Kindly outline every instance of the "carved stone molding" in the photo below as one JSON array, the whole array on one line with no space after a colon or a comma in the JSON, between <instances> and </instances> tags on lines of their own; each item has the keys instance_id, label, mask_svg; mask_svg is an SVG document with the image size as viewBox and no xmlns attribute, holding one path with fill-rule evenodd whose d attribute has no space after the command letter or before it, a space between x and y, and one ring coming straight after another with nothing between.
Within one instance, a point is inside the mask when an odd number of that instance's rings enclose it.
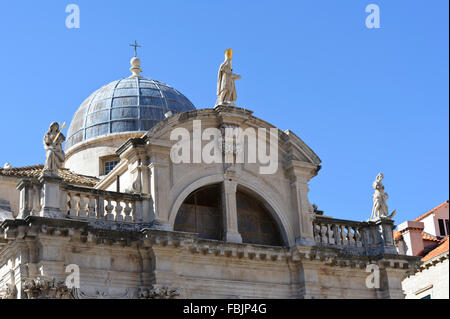
<instances>
[{"instance_id":1,"label":"carved stone molding","mask_svg":"<svg viewBox=\"0 0 450 319\"><path fill-rule=\"evenodd\" d=\"M88 287L88 289L73 289L73 298L76 299L131 299L135 298L135 294L136 290L127 288L125 289L113 292L109 291L109 289L97 289L93 287Z\"/></svg>"}]
</instances>

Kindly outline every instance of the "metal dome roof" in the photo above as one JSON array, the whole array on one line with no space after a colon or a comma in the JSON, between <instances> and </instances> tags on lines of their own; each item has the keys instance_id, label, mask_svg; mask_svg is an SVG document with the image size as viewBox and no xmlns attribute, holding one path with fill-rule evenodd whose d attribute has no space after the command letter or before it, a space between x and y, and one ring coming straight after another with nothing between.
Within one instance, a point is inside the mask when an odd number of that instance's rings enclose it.
<instances>
[{"instance_id":1,"label":"metal dome roof","mask_svg":"<svg viewBox=\"0 0 450 319\"><path fill-rule=\"evenodd\" d=\"M85 140L99 136L123 132L146 131L165 118L164 114L171 110L173 114L194 110L194 105L182 94L175 89L161 82L141 77L134 72L134 76L109 83L93 93L84 101L74 115L67 134L66 149Z\"/></svg>"}]
</instances>

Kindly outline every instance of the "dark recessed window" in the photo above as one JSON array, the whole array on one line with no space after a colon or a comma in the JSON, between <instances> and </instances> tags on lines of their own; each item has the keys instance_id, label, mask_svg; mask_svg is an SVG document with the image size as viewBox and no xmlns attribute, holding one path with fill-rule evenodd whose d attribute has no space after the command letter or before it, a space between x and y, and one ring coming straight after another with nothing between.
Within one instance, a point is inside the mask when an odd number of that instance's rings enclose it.
<instances>
[{"instance_id":1,"label":"dark recessed window","mask_svg":"<svg viewBox=\"0 0 450 319\"><path fill-rule=\"evenodd\" d=\"M447 219L446 218L445 223L447 234L449 234L449 220Z\"/></svg>"},{"instance_id":2,"label":"dark recessed window","mask_svg":"<svg viewBox=\"0 0 450 319\"><path fill-rule=\"evenodd\" d=\"M431 299L431 295L427 295L421 298L422 299Z\"/></svg>"},{"instance_id":3,"label":"dark recessed window","mask_svg":"<svg viewBox=\"0 0 450 319\"><path fill-rule=\"evenodd\" d=\"M105 175L109 173L109 172L113 170L113 168L117 165L119 161L118 160L114 160L112 161L108 161L104 162L104 173Z\"/></svg>"},{"instance_id":4,"label":"dark recessed window","mask_svg":"<svg viewBox=\"0 0 450 319\"><path fill-rule=\"evenodd\" d=\"M240 191L238 191L236 195L237 205L238 229L244 243L260 244L264 245L283 246L282 238L280 233L279 226L263 203L255 197Z\"/></svg>"},{"instance_id":5,"label":"dark recessed window","mask_svg":"<svg viewBox=\"0 0 450 319\"><path fill-rule=\"evenodd\" d=\"M443 219L438 219L438 221L440 233L441 236L445 236L446 234L445 228L444 221Z\"/></svg>"},{"instance_id":6,"label":"dark recessed window","mask_svg":"<svg viewBox=\"0 0 450 319\"><path fill-rule=\"evenodd\" d=\"M200 189L189 195L180 208L175 221L174 230L178 231L198 233L200 238L220 240L222 226L221 199L220 185L212 185Z\"/></svg>"}]
</instances>

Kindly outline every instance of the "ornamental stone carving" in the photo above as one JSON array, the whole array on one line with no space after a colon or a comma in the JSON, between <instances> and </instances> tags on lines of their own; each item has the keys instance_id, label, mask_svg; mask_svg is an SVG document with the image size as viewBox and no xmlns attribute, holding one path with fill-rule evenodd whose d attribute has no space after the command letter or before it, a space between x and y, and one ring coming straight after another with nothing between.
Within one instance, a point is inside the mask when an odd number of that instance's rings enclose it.
<instances>
[{"instance_id":1,"label":"ornamental stone carving","mask_svg":"<svg viewBox=\"0 0 450 319\"><path fill-rule=\"evenodd\" d=\"M55 279L48 279L40 277L35 278L28 278L23 280L23 291L27 299L72 299L72 290L67 287L63 281L56 282Z\"/></svg>"}]
</instances>

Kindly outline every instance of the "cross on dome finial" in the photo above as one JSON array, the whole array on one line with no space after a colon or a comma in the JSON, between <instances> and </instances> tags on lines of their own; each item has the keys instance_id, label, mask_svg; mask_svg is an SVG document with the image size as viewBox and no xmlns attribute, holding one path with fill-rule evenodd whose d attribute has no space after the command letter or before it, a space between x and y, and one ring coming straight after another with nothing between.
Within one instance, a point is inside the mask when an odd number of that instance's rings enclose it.
<instances>
[{"instance_id":1,"label":"cross on dome finial","mask_svg":"<svg viewBox=\"0 0 450 319\"><path fill-rule=\"evenodd\" d=\"M129 46L133 46L134 48L134 57L137 57L137 48L139 47L143 47L139 45L138 44L137 42L136 39L134 44L130 44Z\"/></svg>"},{"instance_id":2,"label":"cross on dome finial","mask_svg":"<svg viewBox=\"0 0 450 319\"><path fill-rule=\"evenodd\" d=\"M138 44L136 40L134 44L131 44L129 45L134 47L135 56L130 60L131 67L130 70L132 73L133 74L129 77L141 77L139 73L143 71L142 70L140 66L140 60L141 59L137 58L137 47L142 47L139 45Z\"/></svg>"}]
</instances>

